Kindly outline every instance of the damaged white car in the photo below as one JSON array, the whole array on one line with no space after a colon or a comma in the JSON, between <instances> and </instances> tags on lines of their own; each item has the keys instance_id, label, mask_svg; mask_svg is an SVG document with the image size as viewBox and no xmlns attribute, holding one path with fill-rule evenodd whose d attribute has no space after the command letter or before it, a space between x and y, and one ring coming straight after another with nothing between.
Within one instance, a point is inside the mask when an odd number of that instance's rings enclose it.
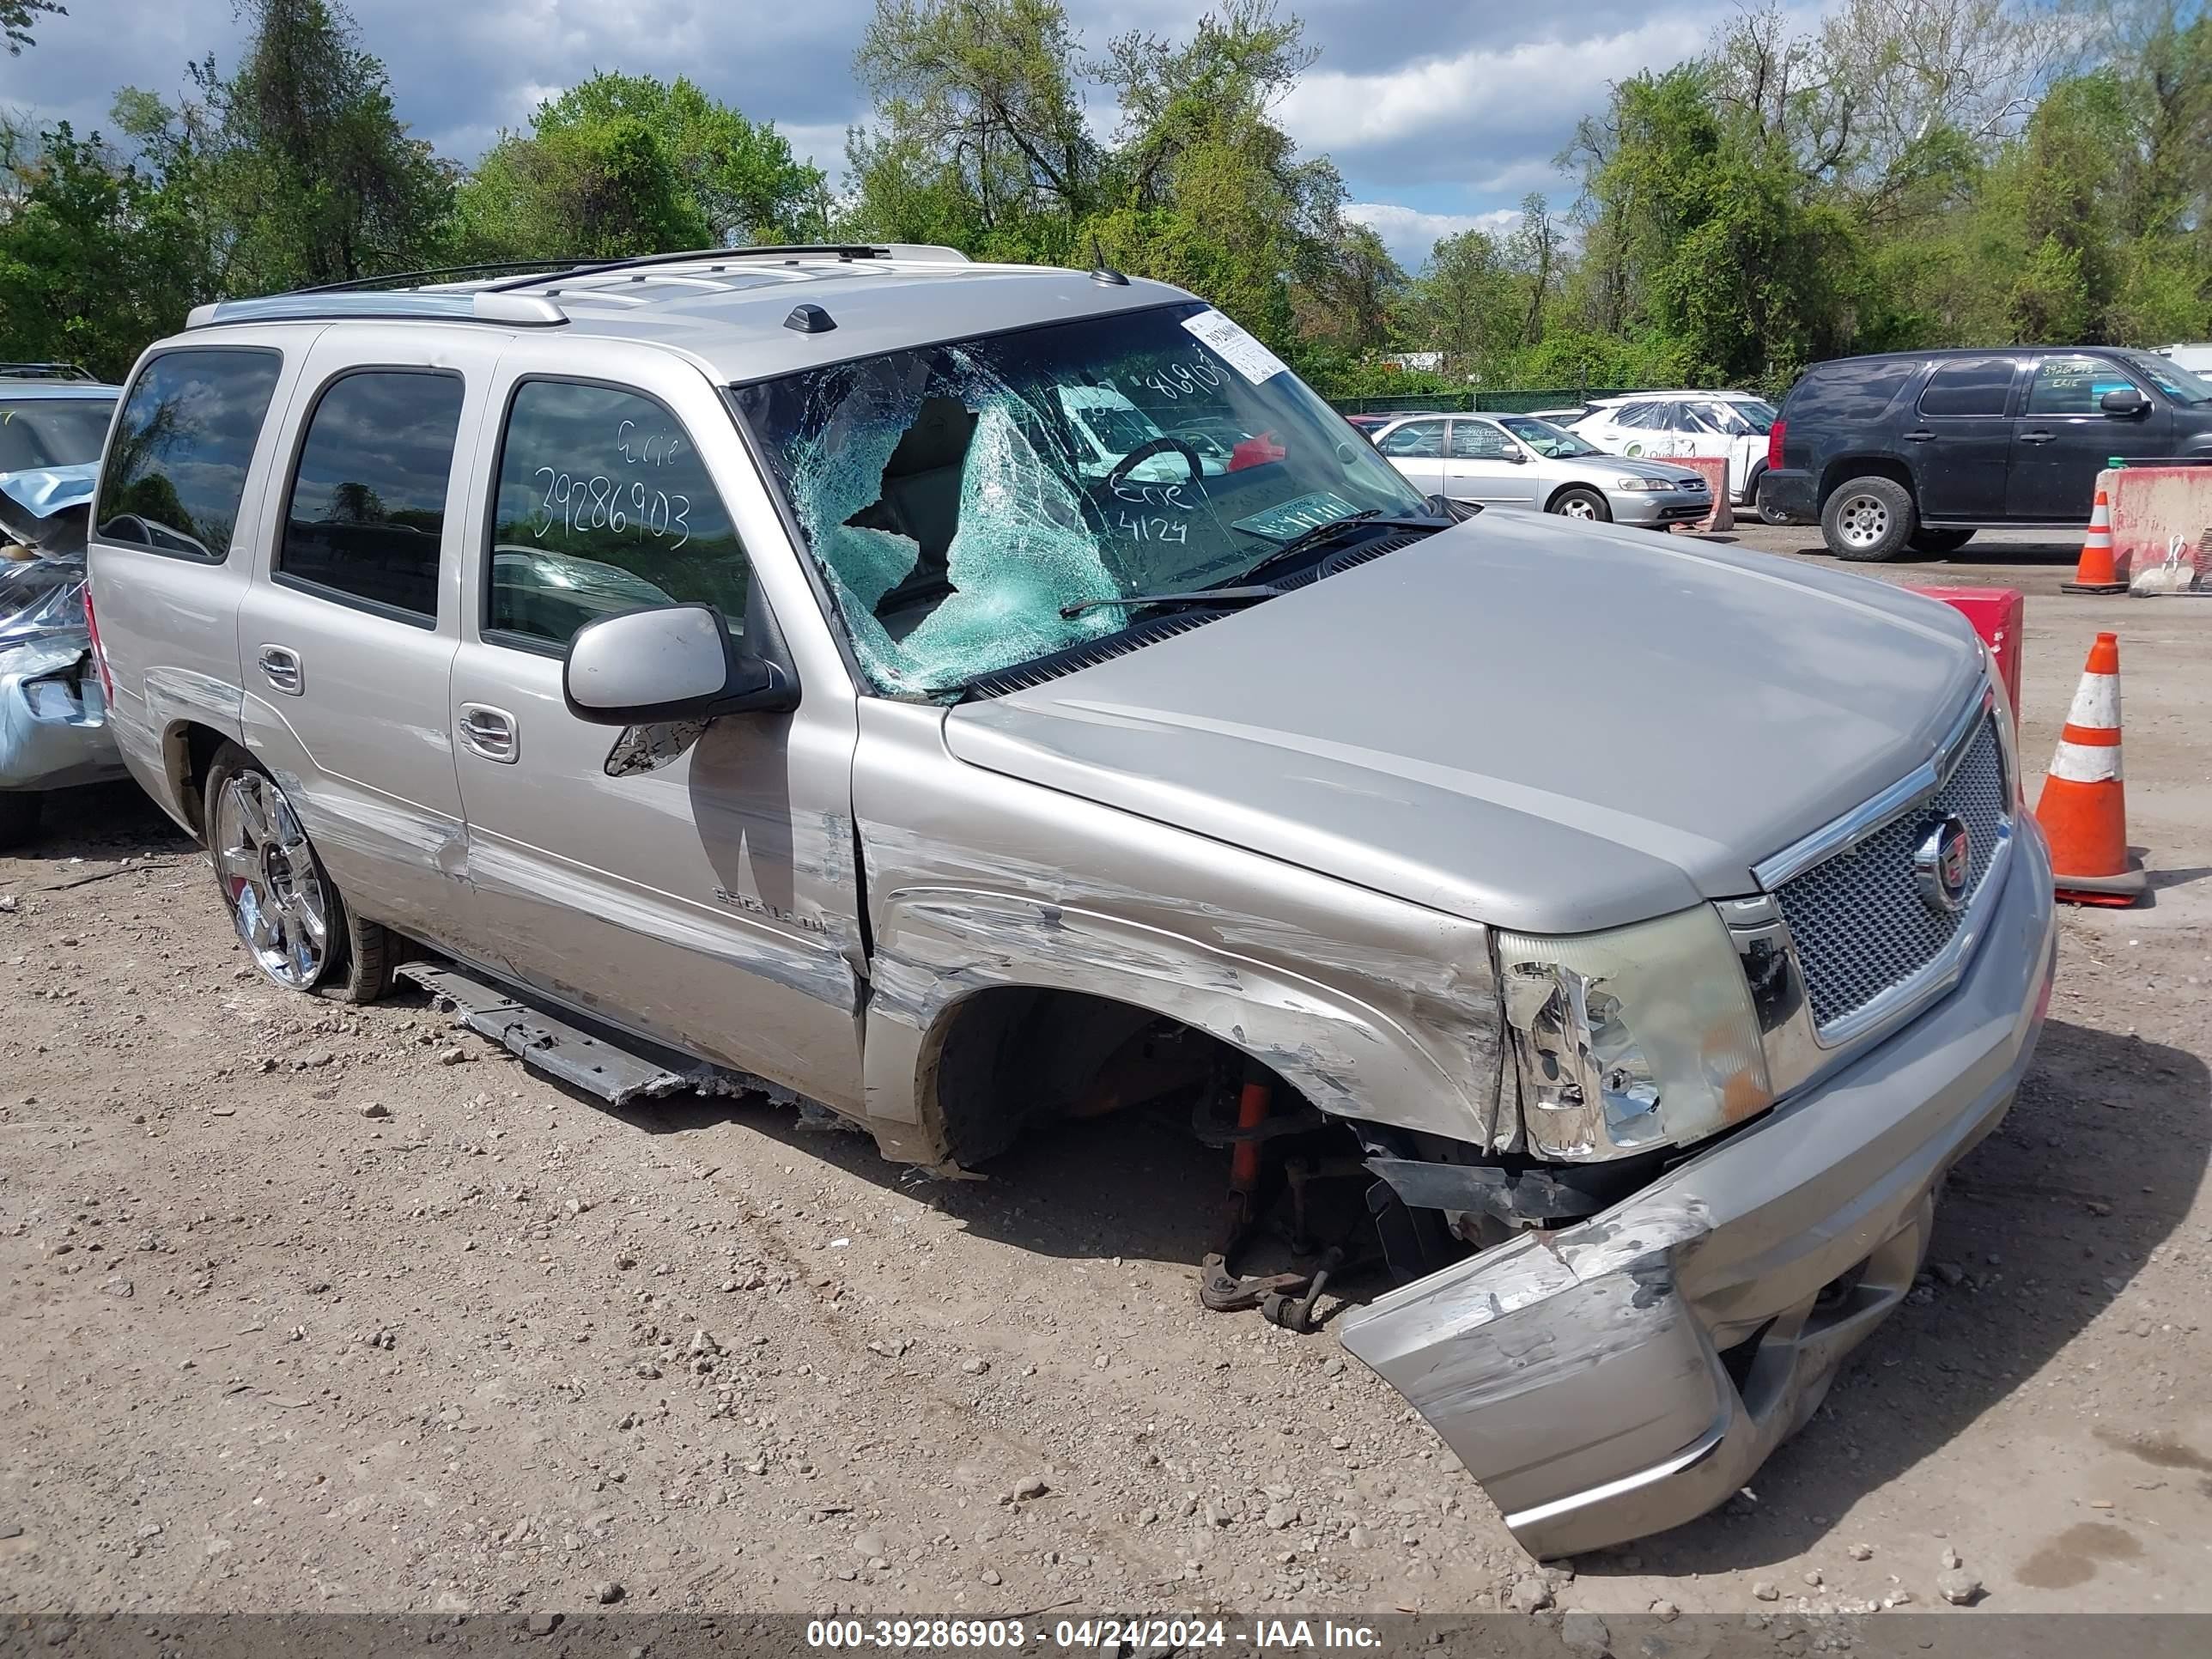
<instances>
[{"instance_id":1,"label":"damaged white car","mask_svg":"<svg viewBox=\"0 0 2212 1659\"><path fill-rule=\"evenodd\" d=\"M306 294L208 307L137 367L99 486L90 592L116 729L132 773L204 844L250 957L279 984L366 999L405 974L535 1066L612 1100L765 1079L868 1129L890 1159L970 1169L1060 1116L1169 1101L1225 1157L1224 1224L1200 1294L1306 1329L1332 1288L1370 1298L1329 1328L1425 1413L1540 1556L1575 1553L1686 1521L1741 1486L1912 1283L1943 1173L2005 1114L2044 1018L2055 947L2049 861L2022 802L2005 692L1966 623L1948 608L1864 579L1551 517L1462 509L1420 495L1243 328L1185 292L1111 273L972 265L942 249L720 250L398 292ZM1245 1247L1279 1205L1302 1260L1248 1279Z\"/></svg>"}]
</instances>

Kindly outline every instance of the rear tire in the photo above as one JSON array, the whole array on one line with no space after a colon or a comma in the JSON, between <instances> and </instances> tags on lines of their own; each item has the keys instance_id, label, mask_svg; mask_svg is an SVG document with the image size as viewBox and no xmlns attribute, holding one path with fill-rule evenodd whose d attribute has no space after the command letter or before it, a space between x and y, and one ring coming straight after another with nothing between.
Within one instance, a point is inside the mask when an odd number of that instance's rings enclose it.
<instances>
[{"instance_id":1,"label":"rear tire","mask_svg":"<svg viewBox=\"0 0 2212 1659\"><path fill-rule=\"evenodd\" d=\"M1907 544L1913 551L1943 556L1957 550L1972 540L1976 532L1973 529L1951 529L1941 530L1921 527L1909 539Z\"/></svg>"},{"instance_id":2,"label":"rear tire","mask_svg":"<svg viewBox=\"0 0 2212 1659\"><path fill-rule=\"evenodd\" d=\"M1820 522L1825 544L1837 558L1850 562L1887 562L1903 551L1917 527L1917 510L1910 490L1894 480L1877 474L1850 479L1832 491L1822 507Z\"/></svg>"},{"instance_id":3,"label":"rear tire","mask_svg":"<svg viewBox=\"0 0 2212 1659\"><path fill-rule=\"evenodd\" d=\"M206 778L203 817L218 890L251 962L274 984L350 1003L372 1002L389 989L396 950L384 927L356 916L331 882L280 786L241 749L226 742L214 756Z\"/></svg>"},{"instance_id":4,"label":"rear tire","mask_svg":"<svg viewBox=\"0 0 2212 1659\"><path fill-rule=\"evenodd\" d=\"M34 791L0 791L0 850L27 844L37 836L42 821L44 794Z\"/></svg>"},{"instance_id":5,"label":"rear tire","mask_svg":"<svg viewBox=\"0 0 2212 1659\"><path fill-rule=\"evenodd\" d=\"M1547 512L1588 522L1609 522L1613 517L1602 494L1578 484L1562 490L1547 504Z\"/></svg>"}]
</instances>

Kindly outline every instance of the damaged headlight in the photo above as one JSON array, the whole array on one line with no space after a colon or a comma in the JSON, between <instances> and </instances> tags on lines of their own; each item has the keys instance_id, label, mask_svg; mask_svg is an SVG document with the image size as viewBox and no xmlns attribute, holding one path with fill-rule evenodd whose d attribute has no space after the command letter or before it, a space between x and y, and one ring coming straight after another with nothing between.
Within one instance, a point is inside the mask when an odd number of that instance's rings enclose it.
<instances>
[{"instance_id":1,"label":"damaged headlight","mask_svg":"<svg viewBox=\"0 0 2212 1659\"><path fill-rule=\"evenodd\" d=\"M1772 1099L1753 1011L1727 930L1713 908L1702 904L1671 915L1598 933L1550 938L1500 932L1494 935L1506 1019L1514 1045L1528 1150L1536 1156L1574 1162L1599 1160L1695 1140L1764 1109Z\"/></svg>"}]
</instances>

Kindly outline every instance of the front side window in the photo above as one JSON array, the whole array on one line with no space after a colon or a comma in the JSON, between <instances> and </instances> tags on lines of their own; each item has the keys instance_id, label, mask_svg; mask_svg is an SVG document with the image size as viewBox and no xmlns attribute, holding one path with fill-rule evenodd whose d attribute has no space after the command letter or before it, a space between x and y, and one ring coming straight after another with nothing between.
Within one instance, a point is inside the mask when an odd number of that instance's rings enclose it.
<instances>
[{"instance_id":1,"label":"front side window","mask_svg":"<svg viewBox=\"0 0 2212 1659\"><path fill-rule=\"evenodd\" d=\"M752 574L744 548L688 431L665 407L641 393L607 386L532 379L520 385L510 404L501 454L484 623L487 631L561 646L586 623L619 611L675 603L707 603L718 608L732 633L743 633Z\"/></svg>"},{"instance_id":2,"label":"front side window","mask_svg":"<svg viewBox=\"0 0 2212 1659\"><path fill-rule=\"evenodd\" d=\"M279 576L402 615L410 621L434 623L445 514L464 393L462 379L449 373L368 369L347 374L324 391L308 422L296 465L276 568Z\"/></svg>"},{"instance_id":3,"label":"front side window","mask_svg":"<svg viewBox=\"0 0 2212 1659\"><path fill-rule=\"evenodd\" d=\"M1577 434L1532 416L1502 416L1498 423L1539 455L1549 459L1582 458L1605 453Z\"/></svg>"},{"instance_id":4,"label":"front side window","mask_svg":"<svg viewBox=\"0 0 2212 1659\"><path fill-rule=\"evenodd\" d=\"M1425 515L1423 497L1261 343L1218 311L1194 303L1112 314L847 362L737 389L734 401L762 444L868 678L884 693L925 696L1132 625L1121 607L1085 603L1227 584L1308 531L1365 512ZM1120 416L1102 428L1089 416L1100 409Z\"/></svg>"},{"instance_id":5,"label":"front side window","mask_svg":"<svg viewBox=\"0 0 2212 1659\"><path fill-rule=\"evenodd\" d=\"M279 355L272 350L210 347L171 350L149 362L126 398L101 479L94 519L101 538L218 563L228 557L254 448L282 367Z\"/></svg>"},{"instance_id":6,"label":"front side window","mask_svg":"<svg viewBox=\"0 0 2212 1659\"><path fill-rule=\"evenodd\" d=\"M74 398L0 399L0 473L93 463L99 459L114 406L113 399Z\"/></svg>"},{"instance_id":7,"label":"front side window","mask_svg":"<svg viewBox=\"0 0 2212 1659\"><path fill-rule=\"evenodd\" d=\"M2039 416L2100 415L2101 399L2106 393L2115 389L2134 389L2134 382L2107 360L2086 356L2053 356L2039 362L2028 399L2026 413Z\"/></svg>"}]
</instances>

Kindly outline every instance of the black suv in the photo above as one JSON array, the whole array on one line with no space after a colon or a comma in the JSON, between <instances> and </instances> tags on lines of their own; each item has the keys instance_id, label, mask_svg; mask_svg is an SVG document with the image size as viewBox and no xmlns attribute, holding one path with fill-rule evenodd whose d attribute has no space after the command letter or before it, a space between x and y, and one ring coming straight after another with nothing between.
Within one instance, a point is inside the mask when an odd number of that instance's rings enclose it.
<instances>
[{"instance_id":1,"label":"black suv","mask_svg":"<svg viewBox=\"0 0 2212 1659\"><path fill-rule=\"evenodd\" d=\"M1841 560L1884 561L1905 550L1948 554L1984 527L2083 526L2090 515L2096 474L2115 456L2132 461L2183 457L2212 459L2212 382L2154 353L2112 348L2015 348L1918 351L1838 360L1813 367L1790 391L1769 437L1769 468L1759 481L1759 508L1770 521L1819 521L1827 547Z\"/></svg>"}]
</instances>

